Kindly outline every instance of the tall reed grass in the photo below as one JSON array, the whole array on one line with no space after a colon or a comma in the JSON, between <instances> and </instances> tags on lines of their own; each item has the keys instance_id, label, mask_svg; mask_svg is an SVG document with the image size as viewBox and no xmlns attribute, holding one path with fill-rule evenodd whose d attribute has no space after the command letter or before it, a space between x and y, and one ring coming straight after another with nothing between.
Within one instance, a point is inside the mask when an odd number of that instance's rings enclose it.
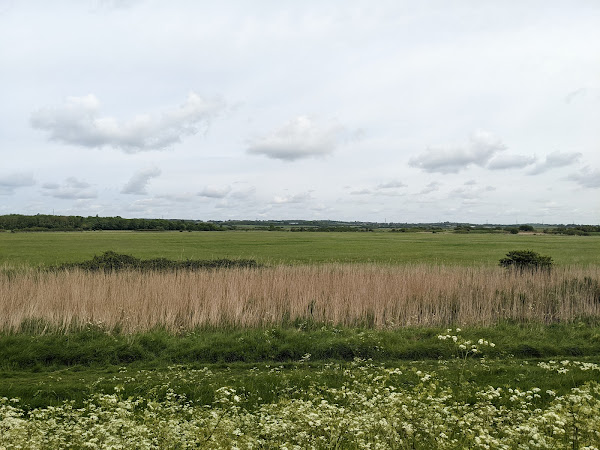
<instances>
[{"instance_id":1,"label":"tall reed grass","mask_svg":"<svg viewBox=\"0 0 600 450\"><path fill-rule=\"evenodd\" d=\"M18 332L35 322L51 330L74 331L90 325L101 327L109 331L136 332L159 327L175 332L202 327L260 327L284 325L306 321L347 326L397 327L404 326L491 325L502 320L552 322L563 322L588 317L600 317L600 267L579 267L555 268L552 272L518 273L491 267L474 268L424 265L396 266L340 264L336 265L225 269L209 271L166 273L142 273L134 271L106 273L90 273L82 271L43 272L34 270L0 270L0 332Z\"/></svg>"}]
</instances>

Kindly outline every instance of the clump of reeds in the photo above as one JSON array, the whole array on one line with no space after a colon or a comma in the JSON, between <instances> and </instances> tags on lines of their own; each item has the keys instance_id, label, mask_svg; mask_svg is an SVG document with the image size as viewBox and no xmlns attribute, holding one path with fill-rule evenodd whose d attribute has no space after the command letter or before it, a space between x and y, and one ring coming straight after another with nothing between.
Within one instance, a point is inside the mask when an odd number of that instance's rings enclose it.
<instances>
[{"instance_id":1,"label":"clump of reeds","mask_svg":"<svg viewBox=\"0 0 600 450\"><path fill-rule=\"evenodd\" d=\"M134 332L163 327L174 332L202 327L256 327L284 325L304 320L320 323L350 326L395 327L405 326L490 325L502 320L537 321L544 323L571 321L581 317L600 317L600 267L557 268L551 272L508 272L498 267L414 266L344 265L336 265L221 269L209 271L149 272L130 271L116 272L87 272L79 269L48 272L34 270L4 271L0 273L0 331L19 331L24 323L39 322L53 329L76 330L91 325L111 330Z\"/></svg>"}]
</instances>

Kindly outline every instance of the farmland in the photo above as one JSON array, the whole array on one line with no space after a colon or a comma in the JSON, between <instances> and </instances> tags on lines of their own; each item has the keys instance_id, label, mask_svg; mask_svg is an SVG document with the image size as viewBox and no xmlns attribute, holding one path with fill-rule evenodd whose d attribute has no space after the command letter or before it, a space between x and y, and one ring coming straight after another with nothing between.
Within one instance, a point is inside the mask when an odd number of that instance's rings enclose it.
<instances>
[{"instance_id":1,"label":"farmland","mask_svg":"<svg viewBox=\"0 0 600 450\"><path fill-rule=\"evenodd\" d=\"M592 448L600 446L600 364L600 238L595 236L423 233L304 233L244 231L206 232L104 232L0 233L0 448L366 448ZM255 259L260 267L170 272L47 270L50 265L85 260L110 249L140 258L201 259ZM553 258L556 266L549 272L513 272L497 266L499 258L514 249L530 249Z\"/></svg>"},{"instance_id":2,"label":"farmland","mask_svg":"<svg viewBox=\"0 0 600 450\"><path fill-rule=\"evenodd\" d=\"M35 266L42 264L48 265L71 261L84 260L108 250L112 250L142 258L161 257L178 260L189 259L252 258L264 263L277 264L363 263L368 262L388 264L433 264L477 266L495 266L508 251L516 249L529 249L552 256L556 265L600 265L600 236L568 236L537 234L474 234L434 233L301 233L254 231L204 232L151 232L103 231L98 232L14 233L0 233L0 263Z\"/></svg>"}]
</instances>

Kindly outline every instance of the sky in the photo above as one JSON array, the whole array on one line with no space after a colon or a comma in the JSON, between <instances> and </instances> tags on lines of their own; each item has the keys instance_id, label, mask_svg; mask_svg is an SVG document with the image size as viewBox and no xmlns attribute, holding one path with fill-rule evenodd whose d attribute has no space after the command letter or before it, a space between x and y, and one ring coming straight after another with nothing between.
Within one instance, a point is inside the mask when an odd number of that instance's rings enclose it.
<instances>
[{"instance_id":1,"label":"sky","mask_svg":"<svg viewBox=\"0 0 600 450\"><path fill-rule=\"evenodd\" d=\"M87 215L208 220L267 219L320 219L382 222L559 223L600 224L600 2L594 0L492 1L318 0L205 1L113 0L34 1L0 0L0 213Z\"/></svg>"}]
</instances>

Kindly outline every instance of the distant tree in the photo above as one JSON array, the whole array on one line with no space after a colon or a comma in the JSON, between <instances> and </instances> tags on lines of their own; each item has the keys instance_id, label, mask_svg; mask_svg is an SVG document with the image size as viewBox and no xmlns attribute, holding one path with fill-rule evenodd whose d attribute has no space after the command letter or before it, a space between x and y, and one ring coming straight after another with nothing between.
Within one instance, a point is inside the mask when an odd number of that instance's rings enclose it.
<instances>
[{"instance_id":1,"label":"distant tree","mask_svg":"<svg viewBox=\"0 0 600 450\"><path fill-rule=\"evenodd\" d=\"M547 256L543 256L531 250L519 251L509 251L506 256L499 261L499 265L508 269L515 269L521 271L527 270L531 271L546 270L550 270L553 263L552 257Z\"/></svg>"},{"instance_id":2,"label":"distant tree","mask_svg":"<svg viewBox=\"0 0 600 450\"><path fill-rule=\"evenodd\" d=\"M518 227L519 231L526 231L530 232L535 231L534 227L530 225L521 225Z\"/></svg>"}]
</instances>

